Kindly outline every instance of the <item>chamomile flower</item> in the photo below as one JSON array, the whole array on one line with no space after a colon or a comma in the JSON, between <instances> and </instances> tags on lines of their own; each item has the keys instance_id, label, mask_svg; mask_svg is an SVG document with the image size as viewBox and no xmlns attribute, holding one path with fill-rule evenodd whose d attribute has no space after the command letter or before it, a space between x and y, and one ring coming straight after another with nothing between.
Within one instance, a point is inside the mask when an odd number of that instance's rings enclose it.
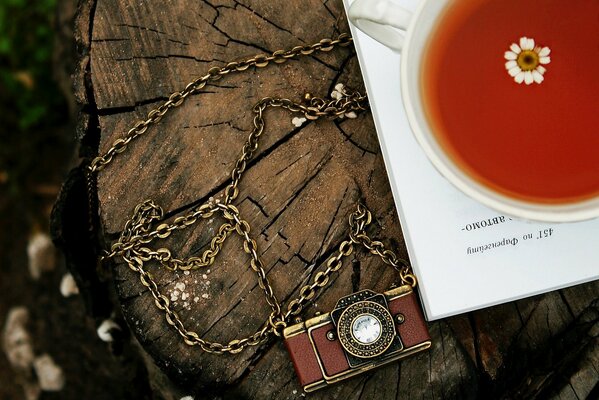
<instances>
[{"instance_id":1,"label":"chamomile flower","mask_svg":"<svg viewBox=\"0 0 599 400\"><path fill-rule=\"evenodd\" d=\"M524 83L528 86L534 82L538 84L543 83L546 68L543 66L551 62L549 55L551 51L548 47L535 46L534 38L521 37L518 44L512 43L509 51L505 52L504 56L507 61L505 67L509 75L513 77L515 82L519 84Z\"/></svg>"}]
</instances>

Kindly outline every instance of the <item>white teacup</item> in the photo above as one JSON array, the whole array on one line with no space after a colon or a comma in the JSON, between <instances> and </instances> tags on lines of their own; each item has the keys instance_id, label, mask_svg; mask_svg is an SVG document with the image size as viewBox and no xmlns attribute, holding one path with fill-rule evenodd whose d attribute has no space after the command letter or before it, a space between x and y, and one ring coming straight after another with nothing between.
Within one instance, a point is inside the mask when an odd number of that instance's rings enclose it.
<instances>
[{"instance_id":1,"label":"white teacup","mask_svg":"<svg viewBox=\"0 0 599 400\"><path fill-rule=\"evenodd\" d=\"M521 219L551 222L568 222L591 219L599 216L599 198L565 204L538 204L512 198L486 187L469 176L454 163L438 142L425 115L421 90L421 76L423 52L439 17L450 0L423 0L414 14L389 0L354 0L350 7L348 14L349 18L355 26L381 43L402 54L400 70L401 89L404 104L412 131L429 159L442 175L463 192L483 204L504 213Z\"/></svg>"}]
</instances>

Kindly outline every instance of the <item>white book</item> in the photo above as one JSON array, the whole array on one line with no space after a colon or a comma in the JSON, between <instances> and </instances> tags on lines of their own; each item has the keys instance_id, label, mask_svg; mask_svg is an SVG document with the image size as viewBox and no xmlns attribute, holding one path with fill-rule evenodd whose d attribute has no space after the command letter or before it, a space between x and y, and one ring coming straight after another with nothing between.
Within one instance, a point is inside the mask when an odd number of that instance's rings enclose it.
<instances>
[{"instance_id":1,"label":"white book","mask_svg":"<svg viewBox=\"0 0 599 400\"><path fill-rule=\"evenodd\" d=\"M599 219L584 222L559 224L537 223L514 220L482 205L461 192L442 176L429 161L412 134L402 102L399 74L401 56L362 33L350 23L352 34L368 95L380 144L413 269L419 280L419 291L427 319L434 320L594 280L599 278ZM414 12L420 0L397 0L399 4ZM353 0L343 0L346 10Z\"/></svg>"}]
</instances>

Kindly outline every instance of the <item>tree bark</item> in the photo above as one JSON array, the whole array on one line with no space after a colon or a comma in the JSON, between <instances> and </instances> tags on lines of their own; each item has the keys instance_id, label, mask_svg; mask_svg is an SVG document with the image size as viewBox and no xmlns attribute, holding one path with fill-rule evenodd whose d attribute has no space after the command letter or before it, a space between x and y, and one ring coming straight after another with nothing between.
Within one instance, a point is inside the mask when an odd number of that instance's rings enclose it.
<instances>
[{"instance_id":1,"label":"tree bark","mask_svg":"<svg viewBox=\"0 0 599 400\"><path fill-rule=\"evenodd\" d=\"M77 30L84 52L75 78L76 96L84 111L80 117L79 132L99 137L100 154L136 122L209 68L233 60L313 42L348 31L341 0L310 0L290 2L231 0L160 2L156 1L100 0L81 4ZM357 202L364 202L375 214L374 232L406 259L407 255L370 112L340 122L318 121L295 127L291 121L294 116L282 110L268 110L266 116L267 127L254 158L249 163L235 204L250 225L276 294L284 302L294 299L348 232L347 217ZM599 285L595 282L429 324L434 345L429 351L321 391L312 398L459 398L528 396L578 398L597 393L599 351L597 346ZM228 76L195 95L136 140L98 176L101 234L106 244L114 240L137 204L150 197L174 216L221 193L252 126L252 106L264 96L300 99L308 92L320 97L329 95L338 82L364 92L356 55L351 47ZM114 265L114 279L125 318L138 341L154 362L184 389L208 399L213 396L247 398L298 398L302 394L281 340L234 355L216 356L188 346L167 323L134 272L122 264ZM253 333L264 321L269 311L238 237L230 237L212 267L187 274L151 267L151 271L189 329L208 339L224 342ZM359 249L304 313L305 318L331 309L338 298L360 289L386 290L396 277L381 261ZM170 237L163 243L181 257L202 254L222 220L203 221Z\"/></svg>"}]
</instances>

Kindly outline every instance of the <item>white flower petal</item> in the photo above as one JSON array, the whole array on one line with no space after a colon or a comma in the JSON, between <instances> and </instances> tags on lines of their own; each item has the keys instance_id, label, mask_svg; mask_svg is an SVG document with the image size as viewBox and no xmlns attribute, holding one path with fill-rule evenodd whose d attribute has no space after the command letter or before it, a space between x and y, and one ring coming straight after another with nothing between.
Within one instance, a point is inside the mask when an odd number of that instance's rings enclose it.
<instances>
[{"instance_id":1,"label":"white flower petal","mask_svg":"<svg viewBox=\"0 0 599 400\"><path fill-rule=\"evenodd\" d=\"M531 71L526 71L524 74L524 81L526 85L529 85L533 83L534 79Z\"/></svg>"},{"instance_id":2,"label":"white flower petal","mask_svg":"<svg viewBox=\"0 0 599 400\"><path fill-rule=\"evenodd\" d=\"M514 78L515 82L519 84L521 84L524 80L524 76L525 74L522 70L521 72L517 74Z\"/></svg>"},{"instance_id":3,"label":"white flower petal","mask_svg":"<svg viewBox=\"0 0 599 400\"><path fill-rule=\"evenodd\" d=\"M527 43L527 50L533 50L535 46L535 43L534 39L530 38L528 38Z\"/></svg>"},{"instance_id":4,"label":"white flower petal","mask_svg":"<svg viewBox=\"0 0 599 400\"><path fill-rule=\"evenodd\" d=\"M513 77L514 77L522 71L519 66L516 65L516 66L508 70L508 74Z\"/></svg>"},{"instance_id":5,"label":"white flower petal","mask_svg":"<svg viewBox=\"0 0 599 400\"><path fill-rule=\"evenodd\" d=\"M541 57L539 58L539 62L542 64L547 64L551 62L549 61L551 61L549 56L545 56L547 57Z\"/></svg>"},{"instance_id":6,"label":"white flower petal","mask_svg":"<svg viewBox=\"0 0 599 400\"><path fill-rule=\"evenodd\" d=\"M331 93L331 98L335 100L339 100L343 97L342 93L336 90L333 90Z\"/></svg>"},{"instance_id":7,"label":"white flower petal","mask_svg":"<svg viewBox=\"0 0 599 400\"><path fill-rule=\"evenodd\" d=\"M526 37L521 37L519 41L519 44L520 48L524 50L527 46L528 40Z\"/></svg>"},{"instance_id":8,"label":"white flower petal","mask_svg":"<svg viewBox=\"0 0 599 400\"><path fill-rule=\"evenodd\" d=\"M514 60L512 60L505 63L505 65L506 69L509 70L517 66L517 62Z\"/></svg>"},{"instance_id":9,"label":"white flower petal","mask_svg":"<svg viewBox=\"0 0 599 400\"><path fill-rule=\"evenodd\" d=\"M511 51L506 51L508 52L505 52L504 56L506 60L516 60L517 58L517 54Z\"/></svg>"},{"instance_id":10,"label":"white flower petal","mask_svg":"<svg viewBox=\"0 0 599 400\"><path fill-rule=\"evenodd\" d=\"M532 74L535 83L540 84L544 79L543 75L536 70L534 70L533 69Z\"/></svg>"},{"instance_id":11,"label":"white flower petal","mask_svg":"<svg viewBox=\"0 0 599 400\"><path fill-rule=\"evenodd\" d=\"M510 47L511 51L515 53L515 54L519 54L521 52L521 48L515 43L513 43Z\"/></svg>"},{"instance_id":12,"label":"white flower petal","mask_svg":"<svg viewBox=\"0 0 599 400\"><path fill-rule=\"evenodd\" d=\"M536 71L540 73L542 75L546 72L546 68L542 67L544 66L539 65L538 67L537 65Z\"/></svg>"},{"instance_id":13,"label":"white flower petal","mask_svg":"<svg viewBox=\"0 0 599 400\"><path fill-rule=\"evenodd\" d=\"M306 120L306 118L302 117L294 117L291 122L295 127L299 127L303 125Z\"/></svg>"},{"instance_id":14,"label":"white flower petal","mask_svg":"<svg viewBox=\"0 0 599 400\"><path fill-rule=\"evenodd\" d=\"M538 53L540 57L544 57L549 55L551 51L548 47L544 47L539 50Z\"/></svg>"}]
</instances>

